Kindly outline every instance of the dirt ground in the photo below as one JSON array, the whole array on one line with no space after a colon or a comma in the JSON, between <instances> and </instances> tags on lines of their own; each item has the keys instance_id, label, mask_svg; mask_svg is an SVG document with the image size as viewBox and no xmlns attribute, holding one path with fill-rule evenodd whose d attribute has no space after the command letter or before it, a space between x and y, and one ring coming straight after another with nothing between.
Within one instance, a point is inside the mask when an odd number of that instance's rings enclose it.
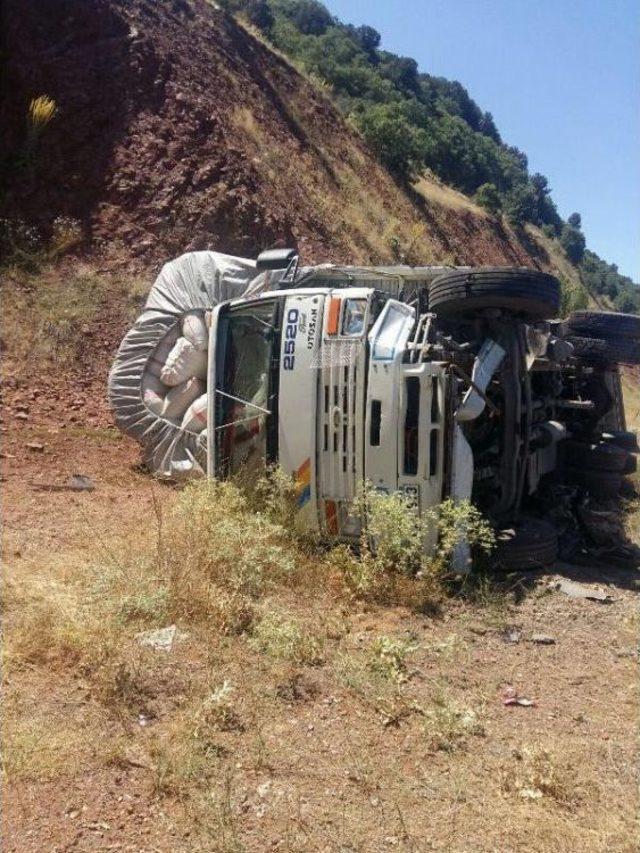
<instances>
[{"instance_id":1,"label":"dirt ground","mask_svg":"<svg viewBox=\"0 0 640 853\"><path fill-rule=\"evenodd\" d=\"M138 449L110 427L107 408L79 400L70 421L68 405L47 387L32 400L22 386L9 388L2 419L5 614L3 839L5 851L76 850L171 851L212 850L407 851L632 851L637 849L637 573L554 566L554 577L569 577L608 591L609 603L572 598L549 588L549 576L538 576L508 593L488 587L472 598L451 597L433 617L400 608L348 602L323 587L275 592L273 602L295 614L323 641L318 660L288 660L263 654L245 637L204 632L195 625L178 625L186 634L169 652L139 649L135 622L123 623L114 655L130 654L136 665L136 689L107 692L75 658L15 655L28 614L50 599L81 606L119 541L143 550L153 536L153 515L176 499L172 488L152 483L137 467ZM223 719L196 760L177 736L194 697L220 688L230 695ZM50 490L78 472L91 478L96 489L85 493ZM396 644L377 669L370 664L380 643ZM510 691L533 704L504 705ZM536 634L553 638L551 645L531 641ZM98 399L89 388L85 401Z\"/></svg>"}]
</instances>

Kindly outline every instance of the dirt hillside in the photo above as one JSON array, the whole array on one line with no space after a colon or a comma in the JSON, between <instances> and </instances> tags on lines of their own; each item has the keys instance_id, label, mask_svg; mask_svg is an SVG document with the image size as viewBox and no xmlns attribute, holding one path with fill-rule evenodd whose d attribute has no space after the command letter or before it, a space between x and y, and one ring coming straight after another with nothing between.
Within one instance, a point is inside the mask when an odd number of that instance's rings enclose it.
<instances>
[{"instance_id":1,"label":"dirt hillside","mask_svg":"<svg viewBox=\"0 0 640 853\"><path fill-rule=\"evenodd\" d=\"M326 95L230 17L203 0L41 0L5 0L3 18L5 70L0 110L4 149L0 154L6 191L0 196L0 216L37 225L46 236L56 216L68 216L80 221L88 248L103 248L150 266L183 251L208 247L250 255L278 240L298 245L308 261L381 261L401 257L413 263L433 261L553 265L536 236L516 235L461 196L425 177L415 189L400 188L371 156L358 136L349 128ZM27 114L30 99L45 94L54 99L59 111L40 136L25 165Z\"/></svg>"}]
</instances>

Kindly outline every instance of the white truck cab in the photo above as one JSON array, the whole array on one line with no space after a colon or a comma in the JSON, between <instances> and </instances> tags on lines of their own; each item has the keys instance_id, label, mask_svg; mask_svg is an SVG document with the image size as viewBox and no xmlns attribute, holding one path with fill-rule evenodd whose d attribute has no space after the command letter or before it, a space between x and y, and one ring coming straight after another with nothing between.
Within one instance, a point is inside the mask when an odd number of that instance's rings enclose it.
<instances>
[{"instance_id":1,"label":"white truck cab","mask_svg":"<svg viewBox=\"0 0 640 853\"><path fill-rule=\"evenodd\" d=\"M217 392L209 395L208 468L209 476L250 475L273 463L296 479L299 511L306 526L331 536L350 538L360 535L360 520L349 511L360 484L366 480L384 492L404 491L424 511L443 499L445 410L448 375L445 364L424 360L415 344L416 309L388 295L399 283L389 274L386 293L372 286L361 286L352 270L348 287L340 286L340 274L331 272L337 286L313 286L271 291L218 306L213 313L210 331L208 388Z\"/></svg>"}]
</instances>

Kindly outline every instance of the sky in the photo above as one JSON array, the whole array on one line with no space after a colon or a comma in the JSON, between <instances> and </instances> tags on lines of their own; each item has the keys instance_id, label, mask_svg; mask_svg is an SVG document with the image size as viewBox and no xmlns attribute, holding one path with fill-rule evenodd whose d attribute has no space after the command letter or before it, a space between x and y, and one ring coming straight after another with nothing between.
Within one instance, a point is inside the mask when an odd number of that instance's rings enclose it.
<instances>
[{"instance_id":1,"label":"sky","mask_svg":"<svg viewBox=\"0 0 640 853\"><path fill-rule=\"evenodd\" d=\"M563 218L579 211L588 247L640 283L640 0L480 0L325 0L325 4L342 22L374 26L382 36L381 48L416 59L421 71L461 82L481 108L492 113L503 140L528 154L530 173L540 172L548 177L553 197Z\"/></svg>"}]
</instances>

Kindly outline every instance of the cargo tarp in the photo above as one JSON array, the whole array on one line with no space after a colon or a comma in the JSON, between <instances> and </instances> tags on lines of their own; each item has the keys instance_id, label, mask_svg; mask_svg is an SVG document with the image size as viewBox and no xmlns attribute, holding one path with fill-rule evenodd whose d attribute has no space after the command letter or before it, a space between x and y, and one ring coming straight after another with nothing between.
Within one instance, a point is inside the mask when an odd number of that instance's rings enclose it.
<instances>
[{"instance_id":1,"label":"cargo tarp","mask_svg":"<svg viewBox=\"0 0 640 853\"><path fill-rule=\"evenodd\" d=\"M265 285L264 276L256 276L255 261L214 252L202 251L185 254L165 264L151 289L143 311L120 345L108 379L109 400L117 424L123 432L137 439L143 446L145 463L154 474L164 477L172 477L185 472L201 472L206 470L206 434L198 434L185 430L178 424L153 412L143 400L143 384L150 360L159 343L168 335L176 335L186 313L209 310L221 302L242 296L252 281L251 293L259 292Z\"/></svg>"}]
</instances>

